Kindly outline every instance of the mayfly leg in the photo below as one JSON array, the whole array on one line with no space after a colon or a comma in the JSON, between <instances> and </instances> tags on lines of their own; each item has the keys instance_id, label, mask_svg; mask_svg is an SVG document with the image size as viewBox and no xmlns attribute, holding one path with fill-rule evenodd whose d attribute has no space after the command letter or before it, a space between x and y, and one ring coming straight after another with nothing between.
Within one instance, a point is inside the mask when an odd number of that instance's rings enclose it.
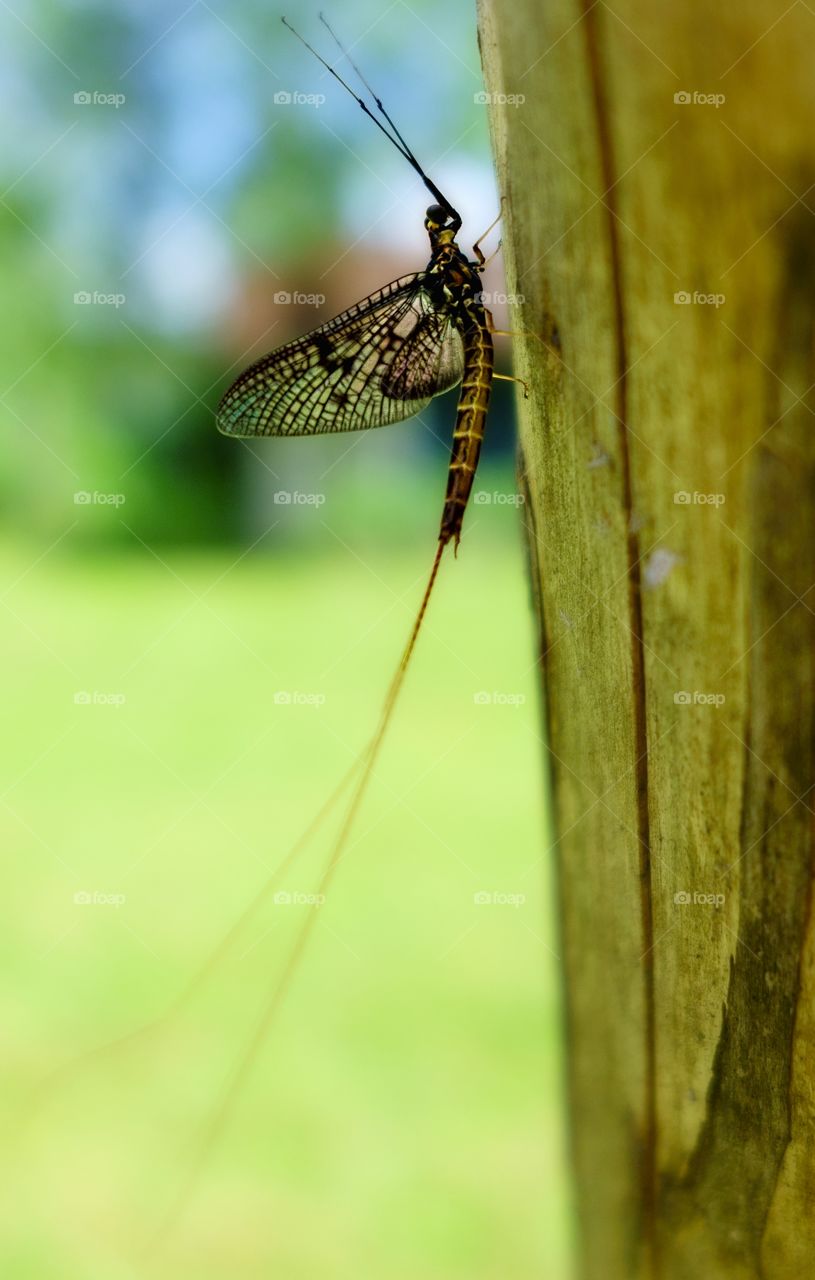
<instances>
[{"instance_id":1,"label":"mayfly leg","mask_svg":"<svg viewBox=\"0 0 815 1280\"><path fill-rule=\"evenodd\" d=\"M493 254L488 258L485 257L480 247L481 243L499 223L503 216L503 205L506 198L501 196L501 205L498 215L483 233L481 234L473 245L473 252L478 262L478 270L482 272L500 250L502 242L500 241Z\"/></svg>"}]
</instances>

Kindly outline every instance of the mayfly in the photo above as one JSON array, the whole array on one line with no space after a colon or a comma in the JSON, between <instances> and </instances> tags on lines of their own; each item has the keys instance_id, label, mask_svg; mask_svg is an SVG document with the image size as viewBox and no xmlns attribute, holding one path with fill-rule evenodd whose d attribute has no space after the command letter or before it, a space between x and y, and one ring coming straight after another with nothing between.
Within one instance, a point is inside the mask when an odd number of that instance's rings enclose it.
<instances>
[{"instance_id":1,"label":"mayfly","mask_svg":"<svg viewBox=\"0 0 815 1280\"><path fill-rule=\"evenodd\" d=\"M430 240L430 259L425 269L392 282L312 332L271 352L248 367L228 389L217 410L218 429L233 437L302 436L367 429L401 421L421 412L435 395L461 384L437 549L423 598L395 675L386 696L377 729L359 763L362 768L320 889L324 890L340 858L370 778L429 603L445 547L452 541L457 550L480 453L493 378L520 381L494 372L493 320L483 301L481 276L487 261L477 241L470 261L455 240L463 222L457 210L424 170L378 96L338 40L323 14L320 19L368 92L375 111L283 17L283 23L342 86L416 172L435 201L426 210L424 224Z\"/></svg>"},{"instance_id":2,"label":"mayfly","mask_svg":"<svg viewBox=\"0 0 815 1280\"><path fill-rule=\"evenodd\" d=\"M392 282L311 333L290 342L251 364L228 389L217 410L217 426L222 433L235 437L302 436L367 429L401 421L421 412L434 396L461 384L437 549L429 578L409 639L384 704L377 730L364 755L364 769L351 801L331 866L336 865L369 779L428 606L444 549L452 541L457 550L480 453L493 379L507 376L494 373L493 323L482 297L481 275L487 262L478 242L473 246L474 260L468 259L455 240L463 222L453 205L429 177L383 105L321 14L322 22L368 92L377 114L321 55L283 18L283 23L342 86L417 173L434 200L424 215L432 253L425 269Z\"/></svg>"},{"instance_id":3,"label":"mayfly","mask_svg":"<svg viewBox=\"0 0 815 1280\"><path fill-rule=\"evenodd\" d=\"M367 429L401 421L422 411L433 397L461 383L461 389L436 558L420 616L430 594L444 547L453 539L457 548L481 447L494 372L492 317L482 301L481 275L486 260L477 242L472 248L477 260L468 260L455 241L463 220L423 169L382 104L352 61L382 119L378 118L338 73L282 18L287 26L350 94L418 174L435 201L426 211L425 223L432 255L426 269L392 282L311 333L281 347L252 364L229 388L218 407L217 424L221 433L236 437L301 436ZM336 40L324 17L320 18Z\"/></svg>"},{"instance_id":4,"label":"mayfly","mask_svg":"<svg viewBox=\"0 0 815 1280\"><path fill-rule=\"evenodd\" d=\"M341 859L370 778L424 619L446 545L452 542L457 550L480 453L493 378L521 381L494 371L493 322L482 298L482 274L487 261L477 241L470 260L456 242L463 219L423 168L377 95L339 41L322 14L321 21L367 91L372 106L283 18L284 24L343 87L416 172L433 198L423 220L430 241L430 259L425 269L392 282L312 332L271 352L248 367L226 391L216 413L219 431L232 437L306 436L373 428L404 420L422 411L434 396L461 384L438 542L430 574L411 632L386 696L373 738L296 848L300 848L352 777L359 774L316 895L321 901ZM309 912L282 974L277 978L263 1017L201 1145L208 1149L224 1118L229 1100L240 1086L264 1040L303 950L317 914Z\"/></svg>"}]
</instances>

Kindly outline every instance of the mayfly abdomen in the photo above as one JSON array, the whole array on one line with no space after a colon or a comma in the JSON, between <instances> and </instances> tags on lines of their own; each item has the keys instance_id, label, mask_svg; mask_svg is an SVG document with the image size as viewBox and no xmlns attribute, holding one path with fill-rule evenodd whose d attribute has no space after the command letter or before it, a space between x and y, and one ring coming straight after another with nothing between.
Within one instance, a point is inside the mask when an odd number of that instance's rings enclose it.
<instances>
[{"instance_id":1,"label":"mayfly abdomen","mask_svg":"<svg viewBox=\"0 0 815 1280\"><path fill-rule=\"evenodd\" d=\"M445 501L439 538L443 546L453 538L458 546L464 513L471 492L482 443L493 374L494 355L492 338L487 325L485 312L461 331L464 350L464 368L459 403L455 425Z\"/></svg>"}]
</instances>

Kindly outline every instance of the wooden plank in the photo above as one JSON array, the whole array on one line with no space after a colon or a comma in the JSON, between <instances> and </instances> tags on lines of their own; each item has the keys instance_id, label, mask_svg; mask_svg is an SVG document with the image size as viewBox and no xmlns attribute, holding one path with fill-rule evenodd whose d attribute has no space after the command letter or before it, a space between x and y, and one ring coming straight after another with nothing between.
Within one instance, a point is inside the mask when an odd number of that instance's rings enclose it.
<instances>
[{"instance_id":1,"label":"wooden plank","mask_svg":"<svg viewBox=\"0 0 815 1280\"><path fill-rule=\"evenodd\" d=\"M815 18L803 5L776 14L755 1L718 15L696 0L650 5L480 0L480 29L495 151L504 205L508 289L522 297L515 309L517 365L532 394L521 406L521 438L534 583L539 601L567 1005L570 1104L584 1274L588 1277L797 1277L814 1244L812 931L815 554L812 496L815 473L815 165L809 136L815 93L810 54Z\"/></svg>"}]
</instances>

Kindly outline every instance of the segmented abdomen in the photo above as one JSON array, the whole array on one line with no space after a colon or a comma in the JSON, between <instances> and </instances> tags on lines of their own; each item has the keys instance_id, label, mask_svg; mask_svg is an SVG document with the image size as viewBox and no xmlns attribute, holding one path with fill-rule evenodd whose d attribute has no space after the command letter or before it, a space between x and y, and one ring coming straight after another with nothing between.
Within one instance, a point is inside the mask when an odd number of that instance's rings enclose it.
<instances>
[{"instance_id":1,"label":"segmented abdomen","mask_svg":"<svg viewBox=\"0 0 815 1280\"><path fill-rule=\"evenodd\" d=\"M487 326L486 314L483 310L479 319L472 319L461 331L464 348L464 369L454 434L444 509L439 537L443 546L453 538L458 546L464 513L471 491L480 452L491 388L494 360L492 337Z\"/></svg>"}]
</instances>

